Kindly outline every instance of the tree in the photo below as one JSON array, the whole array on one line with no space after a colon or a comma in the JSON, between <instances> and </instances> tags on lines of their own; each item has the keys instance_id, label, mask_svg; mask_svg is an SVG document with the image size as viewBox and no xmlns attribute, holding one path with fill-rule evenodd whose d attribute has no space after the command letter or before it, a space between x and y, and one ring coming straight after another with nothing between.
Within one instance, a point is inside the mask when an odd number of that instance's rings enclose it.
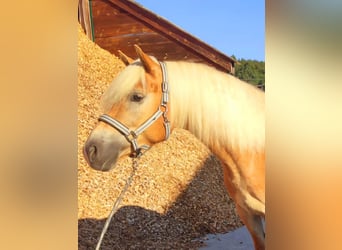
<instances>
[{"instance_id":1,"label":"tree","mask_svg":"<svg viewBox=\"0 0 342 250\"><path fill-rule=\"evenodd\" d=\"M263 61L249 60L241 59L236 63L235 70L235 76L242 80L252 84L255 85L264 85L265 83L265 64Z\"/></svg>"}]
</instances>

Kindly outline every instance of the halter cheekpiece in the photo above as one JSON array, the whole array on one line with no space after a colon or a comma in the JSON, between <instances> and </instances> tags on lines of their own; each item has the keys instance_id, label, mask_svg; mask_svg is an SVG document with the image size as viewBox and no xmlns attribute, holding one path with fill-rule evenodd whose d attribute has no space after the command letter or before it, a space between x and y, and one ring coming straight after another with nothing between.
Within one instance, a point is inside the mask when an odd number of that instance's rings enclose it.
<instances>
[{"instance_id":1,"label":"halter cheekpiece","mask_svg":"<svg viewBox=\"0 0 342 250\"><path fill-rule=\"evenodd\" d=\"M117 130L122 134L123 134L132 147L131 157L138 157L144 154L142 150L147 151L150 147L147 145L143 145L139 146L137 140L138 136L141 134L157 120L162 115L164 120L165 134L165 140L169 139L170 131L170 123L167 117L167 106L169 99L169 92L168 88L169 88L167 80L168 80L166 66L164 62L159 62L162 70L162 95L161 102L156 112L147 120L136 129L132 130L127 127L122 123L106 114L101 115L97 120L104 122L108 124Z\"/></svg>"}]
</instances>

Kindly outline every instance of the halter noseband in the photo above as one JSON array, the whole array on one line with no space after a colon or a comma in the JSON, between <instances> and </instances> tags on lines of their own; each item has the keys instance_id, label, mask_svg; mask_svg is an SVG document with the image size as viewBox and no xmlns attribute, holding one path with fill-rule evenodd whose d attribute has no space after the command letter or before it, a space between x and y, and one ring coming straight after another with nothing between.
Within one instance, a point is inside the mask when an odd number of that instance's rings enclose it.
<instances>
[{"instance_id":1,"label":"halter noseband","mask_svg":"<svg viewBox=\"0 0 342 250\"><path fill-rule=\"evenodd\" d=\"M137 142L137 137L141 134L157 120L162 115L164 120L165 134L165 140L169 139L170 131L170 124L167 118L167 104L169 100L169 93L168 88L169 88L167 80L168 79L167 74L166 66L164 62L159 62L162 70L162 78L163 76L162 85L162 94L161 103L158 107L158 110L146 121L142 124L135 130L130 129L120 122L106 114L101 115L97 120L102 121L108 124L117 130L124 135L128 142L131 143L132 148L132 152L131 157L138 157L143 154L142 150L148 150L150 147L147 145L143 145L139 146Z\"/></svg>"}]
</instances>

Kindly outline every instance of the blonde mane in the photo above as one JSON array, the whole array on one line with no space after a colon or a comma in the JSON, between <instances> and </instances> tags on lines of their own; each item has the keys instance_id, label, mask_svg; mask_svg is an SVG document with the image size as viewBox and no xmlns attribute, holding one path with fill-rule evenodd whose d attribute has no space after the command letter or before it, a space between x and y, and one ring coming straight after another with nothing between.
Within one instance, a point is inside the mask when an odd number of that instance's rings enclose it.
<instances>
[{"instance_id":1,"label":"blonde mane","mask_svg":"<svg viewBox=\"0 0 342 250\"><path fill-rule=\"evenodd\" d=\"M210 147L228 147L229 148L263 150L265 141L264 93L258 89L226 73L221 72L211 67L202 64L182 62L167 62L167 68L170 86L171 124L176 127L184 128L189 130L205 144Z\"/></svg>"}]
</instances>

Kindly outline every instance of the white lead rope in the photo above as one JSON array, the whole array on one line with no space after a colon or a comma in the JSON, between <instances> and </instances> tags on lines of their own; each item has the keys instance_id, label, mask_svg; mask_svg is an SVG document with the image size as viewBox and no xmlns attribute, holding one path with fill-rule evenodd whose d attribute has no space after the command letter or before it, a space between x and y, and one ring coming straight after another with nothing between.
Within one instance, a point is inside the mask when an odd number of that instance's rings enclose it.
<instances>
[{"instance_id":1,"label":"white lead rope","mask_svg":"<svg viewBox=\"0 0 342 250\"><path fill-rule=\"evenodd\" d=\"M96 246L95 250L100 250L101 245L103 241L105 235L107 231L112 218L119 208L119 206L122 200L124 195L130 186L132 182L134 176L136 172L138 165L137 158L133 158L132 160L133 160L132 164L133 168L131 174L127 180L125 185L114 204L110 214L107 219L103 228L99 239Z\"/></svg>"}]
</instances>

